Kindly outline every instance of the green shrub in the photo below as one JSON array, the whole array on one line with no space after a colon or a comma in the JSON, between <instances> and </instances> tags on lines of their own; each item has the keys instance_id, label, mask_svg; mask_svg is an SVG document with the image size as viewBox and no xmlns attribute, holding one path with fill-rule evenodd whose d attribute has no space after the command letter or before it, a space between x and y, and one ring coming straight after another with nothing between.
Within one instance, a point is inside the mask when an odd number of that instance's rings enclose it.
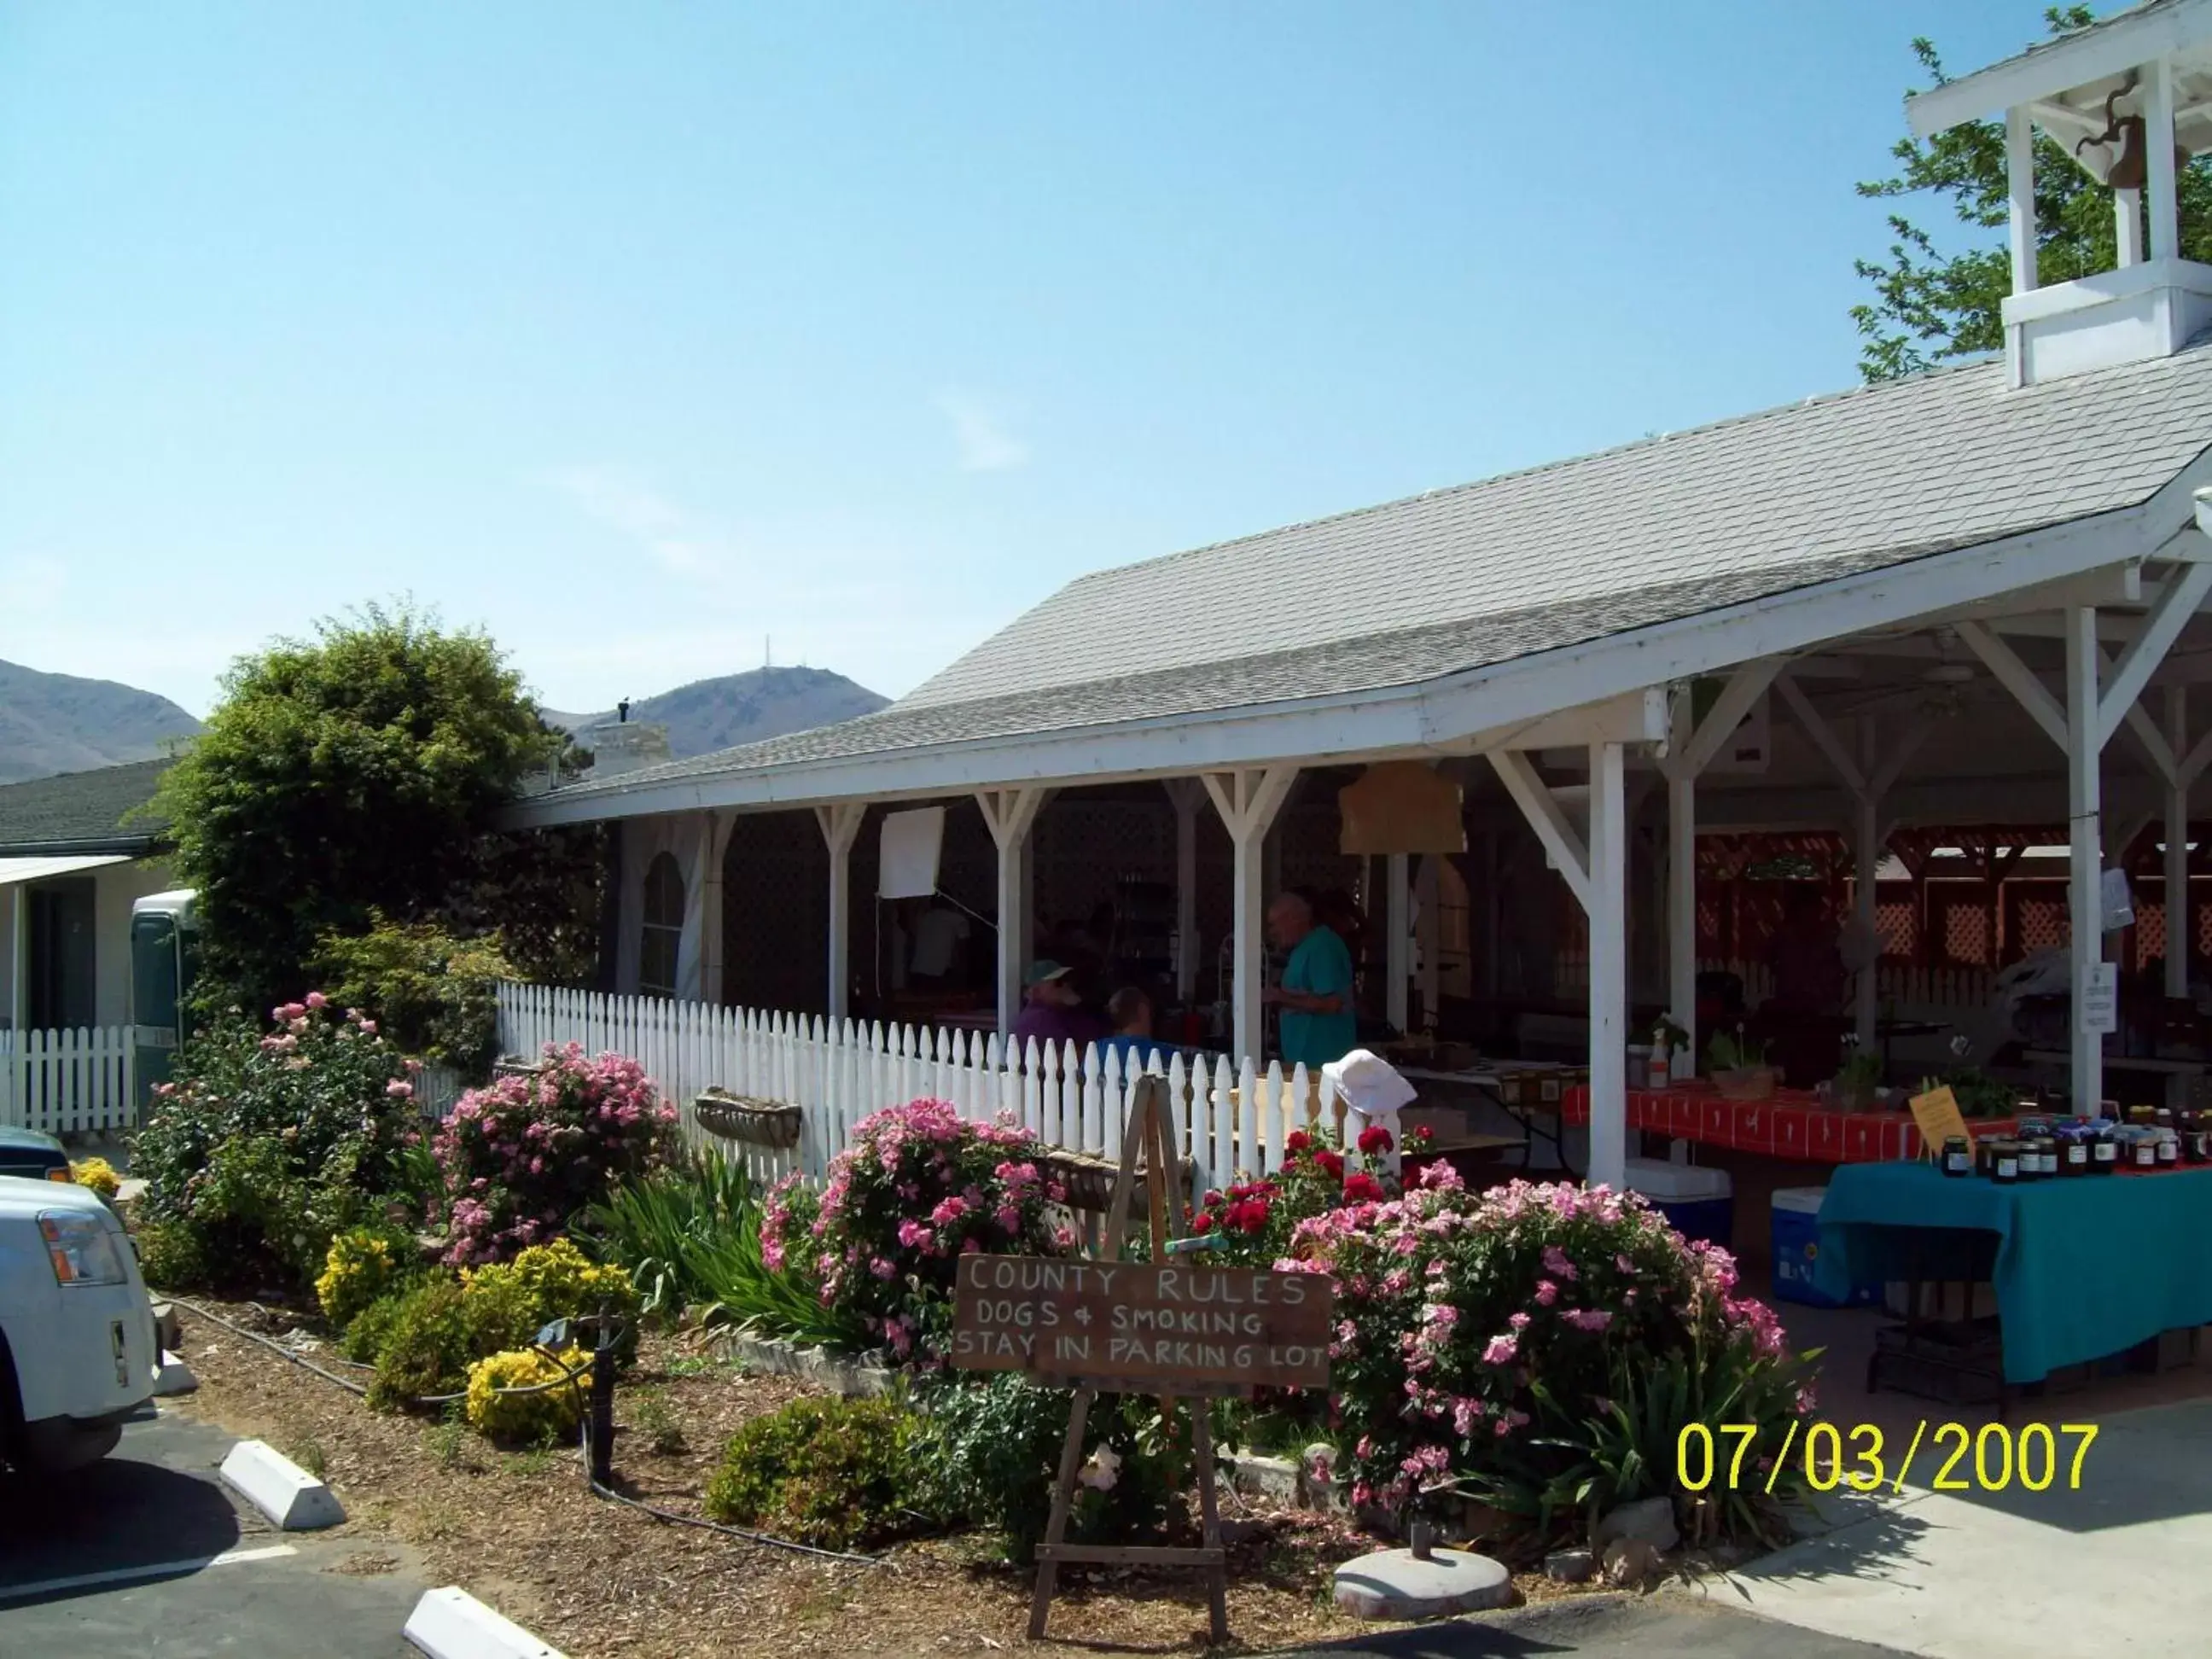
<instances>
[{"instance_id":1,"label":"green shrub","mask_svg":"<svg viewBox=\"0 0 2212 1659\"><path fill-rule=\"evenodd\" d=\"M197 1036L179 1055L174 1077L156 1087L149 1120L132 1144L132 1169L149 1183L141 1211L147 1220L179 1224L196 1235L198 1279L173 1281L172 1289L203 1283L256 1286L269 1280L305 1287L325 1270L331 1240L337 1232L381 1216L384 1195L395 1186L406 1140L416 1130L408 1062L364 1020L338 1015L319 993L271 1011L275 1029L266 1033L243 1018L227 1018Z\"/></svg>"},{"instance_id":2,"label":"green shrub","mask_svg":"<svg viewBox=\"0 0 2212 1659\"><path fill-rule=\"evenodd\" d=\"M1026 1564L1044 1534L1073 1401L1071 1390L1039 1386L1014 1373L984 1375L940 1372L917 1383L917 1402L925 1413L924 1433L916 1448L923 1507L941 1518L988 1528L1003 1534L1007 1559ZM1070 1541L1100 1542L1124 1540L1158 1526L1166 1514L1170 1486L1166 1425L1150 1397L1102 1395L1094 1401L1086 1426L1085 1474L1070 1514Z\"/></svg>"},{"instance_id":3,"label":"green shrub","mask_svg":"<svg viewBox=\"0 0 2212 1659\"><path fill-rule=\"evenodd\" d=\"M919 1438L919 1422L905 1407L886 1398L805 1397L743 1425L728 1443L722 1463L706 1487L703 1506L714 1518L823 1547L845 1550L888 1537L911 1523L915 1496L912 1455Z\"/></svg>"},{"instance_id":4,"label":"green shrub","mask_svg":"<svg viewBox=\"0 0 2212 1659\"><path fill-rule=\"evenodd\" d=\"M368 1403L377 1410L408 1410L422 1397L457 1392L464 1386L473 1352L470 1323L461 1285L449 1279L433 1278L406 1295L390 1316L385 1340L374 1359L376 1371L368 1392Z\"/></svg>"},{"instance_id":5,"label":"green shrub","mask_svg":"<svg viewBox=\"0 0 2212 1659\"><path fill-rule=\"evenodd\" d=\"M135 1234L143 1276L146 1284L156 1289L186 1290L206 1283L210 1277L199 1232L181 1220L153 1220L141 1224Z\"/></svg>"},{"instance_id":6,"label":"green shrub","mask_svg":"<svg viewBox=\"0 0 2212 1659\"><path fill-rule=\"evenodd\" d=\"M373 912L370 929L360 934L325 933L318 945L313 970L334 1000L364 1010L404 1051L478 1078L487 1074L498 1050L496 986L501 980L516 976L497 938L462 939L438 922L398 922L379 912Z\"/></svg>"},{"instance_id":7,"label":"green shrub","mask_svg":"<svg viewBox=\"0 0 2212 1659\"><path fill-rule=\"evenodd\" d=\"M499 1352L475 1363L469 1369L465 1410L467 1422L489 1438L503 1443L536 1445L573 1439L578 1432L587 1378L568 1386L542 1387L576 1370L586 1358L581 1351L572 1346L554 1358L529 1349ZM536 1389L531 1393L502 1393L503 1389Z\"/></svg>"},{"instance_id":8,"label":"green shrub","mask_svg":"<svg viewBox=\"0 0 2212 1659\"><path fill-rule=\"evenodd\" d=\"M359 1364L374 1365L384 1351L399 1313L408 1300L410 1290L400 1290L384 1296L361 1310L345 1327L340 1340L341 1351L347 1358Z\"/></svg>"}]
</instances>

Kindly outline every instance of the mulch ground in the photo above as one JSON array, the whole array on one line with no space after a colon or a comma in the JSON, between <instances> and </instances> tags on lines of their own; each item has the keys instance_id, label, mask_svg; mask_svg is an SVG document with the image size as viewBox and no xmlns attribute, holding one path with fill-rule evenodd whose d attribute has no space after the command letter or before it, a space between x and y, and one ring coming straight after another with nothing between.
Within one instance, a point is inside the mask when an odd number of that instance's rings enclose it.
<instances>
[{"instance_id":1,"label":"mulch ground","mask_svg":"<svg viewBox=\"0 0 2212 1659\"><path fill-rule=\"evenodd\" d=\"M187 1360L201 1383L199 1393L170 1403L242 1437L264 1438L329 1481L348 1509L343 1534L403 1540L422 1553L433 1582L459 1583L575 1658L691 1659L697 1656L787 1655L803 1644L843 1656L1000 1651L1024 1643L1031 1571L994 1559L995 1540L973 1533L902 1542L873 1567L827 1561L655 1519L588 1492L577 1449L502 1453L462 1426L373 1413L360 1399L181 1307ZM726 1438L738 1425L811 1390L808 1384L704 1358L680 1338L649 1334L617 1397L617 1485L641 1502L693 1516ZM1230 1652L1267 1650L1377 1630L1338 1612L1329 1594L1334 1565L1377 1546L1342 1521L1228 1492L1224 1519L1243 1524L1230 1553ZM1182 1653L1207 1649L1203 1580L1195 1574L1064 1566L1051 1620L1052 1645L1121 1652ZM252 1304L206 1303L214 1313L285 1342L330 1370L353 1376L298 1318ZM1533 1575L1516 1581L1529 1600L1571 1593Z\"/></svg>"}]
</instances>

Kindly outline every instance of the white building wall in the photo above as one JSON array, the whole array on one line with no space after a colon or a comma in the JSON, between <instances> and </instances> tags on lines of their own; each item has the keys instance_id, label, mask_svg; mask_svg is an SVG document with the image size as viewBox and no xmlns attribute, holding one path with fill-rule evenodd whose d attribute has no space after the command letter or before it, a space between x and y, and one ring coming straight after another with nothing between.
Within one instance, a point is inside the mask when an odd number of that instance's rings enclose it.
<instances>
[{"instance_id":1,"label":"white building wall","mask_svg":"<svg viewBox=\"0 0 2212 1659\"><path fill-rule=\"evenodd\" d=\"M161 860L149 860L100 868L93 872L95 882L95 1003L97 1024L104 1027L131 1023L130 930L132 905L137 899L171 890L178 884L173 873Z\"/></svg>"}]
</instances>

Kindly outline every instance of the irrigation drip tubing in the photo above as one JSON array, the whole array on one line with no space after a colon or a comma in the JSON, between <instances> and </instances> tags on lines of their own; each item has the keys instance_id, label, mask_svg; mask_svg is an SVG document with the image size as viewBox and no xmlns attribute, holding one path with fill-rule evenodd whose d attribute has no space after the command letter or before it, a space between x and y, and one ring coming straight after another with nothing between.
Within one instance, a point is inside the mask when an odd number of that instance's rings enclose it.
<instances>
[{"instance_id":1,"label":"irrigation drip tubing","mask_svg":"<svg viewBox=\"0 0 2212 1659\"><path fill-rule=\"evenodd\" d=\"M690 1526L725 1534L754 1544L832 1560L872 1566L890 1566L885 1558L830 1550L667 1510L629 1497L595 1480L586 1480L593 1495L635 1509L662 1522ZM314 1364L273 1340L251 1331L182 1297L164 1293L164 1299L239 1336L258 1344L301 1368L360 1397L366 1397L366 1389ZM588 1364L550 1382L499 1390L507 1395L537 1393L570 1385L591 1369ZM464 1394L419 1397L415 1404L442 1404L465 1398Z\"/></svg>"}]
</instances>

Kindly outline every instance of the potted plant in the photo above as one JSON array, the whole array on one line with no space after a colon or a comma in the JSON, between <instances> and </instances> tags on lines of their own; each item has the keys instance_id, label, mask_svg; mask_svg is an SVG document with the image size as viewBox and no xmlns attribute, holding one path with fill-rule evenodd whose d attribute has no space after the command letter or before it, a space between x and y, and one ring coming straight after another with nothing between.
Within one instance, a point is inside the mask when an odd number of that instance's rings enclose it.
<instances>
[{"instance_id":1,"label":"potted plant","mask_svg":"<svg viewBox=\"0 0 2212 1659\"><path fill-rule=\"evenodd\" d=\"M1875 1103L1884 1079L1880 1055L1870 1049L1856 1049L1842 1063L1828 1090L1838 1109L1853 1113L1868 1109Z\"/></svg>"},{"instance_id":2,"label":"potted plant","mask_svg":"<svg viewBox=\"0 0 2212 1659\"><path fill-rule=\"evenodd\" d=\"M1717 1091L1727 1099L1749 1101L1770 1098L1777 1084L1777 1073L1767 1062L1765 1044L1747 1036L1740 1025L1735 1031L1716 1033L1708 1048L1711 1079Z\"/></svg>"}]
</instances>

